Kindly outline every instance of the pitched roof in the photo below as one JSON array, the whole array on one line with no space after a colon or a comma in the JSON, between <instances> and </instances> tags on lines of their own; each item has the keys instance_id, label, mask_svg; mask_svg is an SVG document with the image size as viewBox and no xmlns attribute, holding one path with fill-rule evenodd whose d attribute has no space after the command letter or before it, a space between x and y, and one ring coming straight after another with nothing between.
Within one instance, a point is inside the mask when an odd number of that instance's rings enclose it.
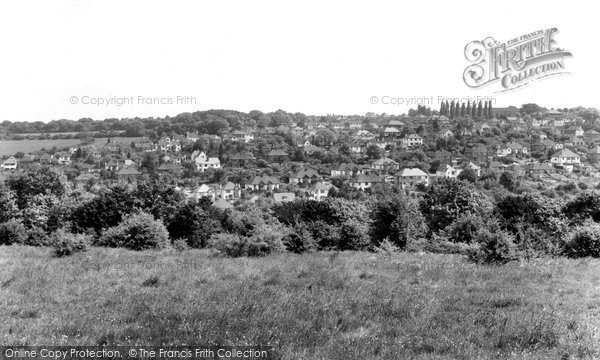
<instances>
[{"instance_id":1,"label":"pitched roof","mask_svg":"<svg viewBox=\"0 0 600 360\"><path fill-rule=\"evenodd\" d=\"M298 171L290 176L290 177L295 178L314 177L320 177L320 176L316 170L312 169L302 169Z\"/></svg>"},{"instance_id":2,"label":"pitched roof","mask_svg":"<svg viewBox=\"0 0 600 360\"><path fill-rule=\"evenodd\" d=\"M255 158L253 154L248 152L243 152L245 153L240 153L231 155L230 159L233 160L255 160Z\"/></svg>"},{"instance_id":3,"label":"pitched roof","mask_svg":"<svg viewBox=\"0 0 600 360\"><path fill-rule=\"evenodd\" d=\"M333 187L333 188L337 188L335 186L330 183L320 182L319 182L314 185L314 190L328 190Z\"/></svg>"},{"instance_id":4,"label":"pitched roof","mask_svg":"<svg viewBox=\"0 0 600 360\"><path fill-rule=\"evenodd\" d=\"M221 187L221 189L226 190L234 190L236 186L235 185L235 184L230 181L229 181Z\"/></svg>"},{"instance_id":5,"label":"pitched roof","mask_svg":"<svg viewBox=\"0 0 600 360\"><path fill-rule=\"evenodd\" d=\"M374 165L397 165L397 162L392 159L385 157L374 161L373 164Z\"/></svg>"},{"instance_id":6,"label":"pitched roof","mask_svg":"<svg viewBox=\"0 0 600 360\"><path fill-rule=\"evenodd\" d=\"M277 179L273 177L265 176L256 176L253 180L251 184L253 185L268 184L280 184L280 181Z\"/></svg>"},{"instance_id":7,"label":"pitched roof","mask_svg":"<svg viewBox=\"0 0 600 360\"><path fill-rule=\"evenodd\" d=\"M427 176L429 175L422 170L418 168L405 168L404 170L403 168L399 175L401 177L406 177L423 176Z\"/></svg>"},{"instance_id":8,"label":"pitched roof","mask_svg":"<svg viewBox=\"0 0 600 360\"><path fill-rule=\"evenodd\" d=\"M563 148L563 149L560 150L554 153L552 156L565 157L578 157L580 156L576 154L571 151L571 150Z\"/></svg>"},{"instance_id":9,"label":"pitched roof","mask_svg":"<svg viewBox=\"0 0 600 360\"><path fill-rule=\"evenodd\" d=\"M141 175L141 173L135 169L131 167L127 168L124 168L118 171L117 174L118 175Z\"/></svg>"},{"instance_id":10,"label":"pitched roof","mask_svg":"<svg viewBox=\"0 0 600 360\"><path fill-rule=\"evenodd\" d=\"M383 182L383 180L378 176L362 174L355 178L353 182L364 183L370 183Z\"/></svg>"},{"instance_id":11,"label":"pitched roof","mask_svg":"<svg viewBox=\"0 0 600 360\"><path fill-rule=\"evenodd\" d=\"M280 149L276 149L278 150L271 150L268 155L271 156L287 156L288 154L284 151Z\"/></svg>"}]
</instances>

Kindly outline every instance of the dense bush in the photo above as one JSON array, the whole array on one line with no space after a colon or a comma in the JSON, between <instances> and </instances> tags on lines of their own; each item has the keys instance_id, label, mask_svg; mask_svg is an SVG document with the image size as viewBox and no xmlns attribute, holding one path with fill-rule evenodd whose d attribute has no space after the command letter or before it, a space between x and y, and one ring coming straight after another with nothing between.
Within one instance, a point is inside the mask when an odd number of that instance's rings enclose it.
<instances>
[{"instance_id":1,"label":"dense bush","mask_svg":"<svg viewBox=\"0 0 600 360\"><path fill-rule=\"evenodd\" d=\"M52 240L46 230L40 227L35 226L27 229L27 236L23 244L30 246L48 246L52 244Z\"/></svg>"},{"instance_id":2,"label":"dense bush","mask_svg":"<svg viewBox=\"0 0 600 360\"><path fill-rule=\"evenodd\" d=\"M103 229L117 226L125 217L134 212L134 203L135 199L131 196L131 193L127 187L122 185L118 185L103 191L96 197L89 201L80 205L74 210L70 219L76 232L86 232L90 229L94 230L99 236Z\"/></svg>"},{"instance_id":3,"label":"dense bush","mask_svg":"<svg viewBox=\"0 0 600 360\"><path fill-rule=\"evenodd\" d=\"M67 231L63 229L58 229L52 236L52 245L54 249L54 255L57 257L69 256L75 253L88 251L87 250L90 243L90 236L81 234L74 234Z\"/></svg>"},{"instance_id":4,"label":"dense bush","mask_svg":"<svg viewBox=\"0 0 600 360\"><path fill-rule=\"evenodd\" d=\"M275 217L282 223L287 226L299 229L302 233L297 236L293 235L286 238L285 243L287 248L295 252L300 252L314 248L318 250L364 250L370 247L369 226L370 222L369 209L363 202L347 200L340 198L329 198L321 202L305 199L301 199L291 202L274 205L272 209Z\"/></svg>"},{"instance_id":5,"label":"dense bush","mask_svg":"<svg viewBox=\"0 0 600 360\"><path fill-rule=\"evenodd\" d=\"M373 220L371 227L371 234L373 245L378 246L386 238L400 248L405 248L408 242L418 238L424 236L427 230L425 221L416 203L410 199L400 196L394 196L389 198L376 201L372 206L371 217Z\"/></svg>"},{"instance_id":6,"label":"dense bush","mask_svg":"<svg viewBox=\"0 0 600 360\"><path fill-rule=\"evenodd\" d=\"M420 204L420 208L425 219L429 229L432 233L444 229L459 217L467 213L485 216L492 210L492 205L488 197L479 190L472 184L454 179L442 179L431 186L425 194Z\"/></svg>"},{"instance_id":7,"label":"dense bush","mask_svg":"<svg viewBox=\"0 0 600 360\"><path fill-rule=\"evenodd\" d=\"M3 182L0 181L0 223L3 223L12 219L17 216L18 208L17 209L14 193L5 186Z\"/></svg>"},{"instance_id":8,"label":"dense bush","mask_svg":"<svg viewBox=\"0 0 600 360\"><path fill-rule=\"evenodd\" d=\"M259 225L252 231L252 235L247 239L247 256L261 256L276 252L280 252L285 250L283 240L288 234L288 228L284 226L270 225Z\"/></svg>"},{"instance_id":9,"label":"dense bush","mask_svg":"<svg viewBox=\"0 0 600 360\"><path fill-rule=\"evenodd\" d=\"M560 241L564 235L561 233L554 233L545 228L526 223L518 223L515 235L515 243L520 255L525 258L529 258L538 257L545 254L556 255L560 254Z\"/></svg>"},{"instance_id":10,"label":"dense bush","mask_svg":"<svg viewBox=\"0 0 600 360\"><path fill-rule=\"evenodd\" d=\"M251 256L263 256L273 252L277 249L282 249L283 245L280 243L271 243L264 238L259 236L255 237L247 237L229 233L219 233L211 236L208 242L208 246L214 248L224 255L232 257Z\"/></svg>"},{"instance_id":11,"label":"dense bush","mask_svg":"<svg viewBox=\"0 0 600 360\"><path fill-rule=\"evenodd\" d=\"M499 178L499 184L500 184L509 191L513 192L517 191L520 185L520 183L511 172L503 172Z\"/></svg>"},{"instance_id":12,"label":"dense bush","mask_svg":"<svg viewBox=\"0 0 600 360\"><path fill-rule=\"evenodd\" d=\"M175 250L180 251L185 251L190 249L190 248L185 239L175 239L172 244L172 246Z\"/></svg>"},{"instance_id":13,"label":"dense bush","mask_svg":"<svg viewBox=\"0 0 600 360\"><path fill-rule=\"evenodd\" d=\"M565 219L562 212L563 202L559 199L554 199L530 193L520 195L509 195L500 200L496 206L494 212L502 227L514 234L525 224L538 227L542 229L550 236L554 236L563 231L566 227Z\"/></svg>"},{"instance_id":14,"label":"dense bush","mask_svg":"<svg viewBox=\"0 0 600 360\"><path fill-rule=\"evenodd\" d=\"M209 238L214 234L224 231L221 225L221 221L216 213L216 209L210 209L210 203L190 201L179 208L174 215L171 222L167 225L167 229L171 237L175 239L185 239L189 247L196 248L202 248L206 246Z\"/></svg>"},{"instance_id":15,"label":"dense bush","mask_svg":"<svg viewBox=\"0 0 600 360\"><path fill-rule=\"evenodd\" d=\"M471 260L482 263L505 263L514 260L518 258L513 236L503 231L498 227L493 226L489 229L485 228L478 231L476 238L479 248L471 253L470 256Z\"/></svg>"},{"instance_id":16,"label":"dense bush","mask_svg":"<svg viewBox=\"0 0 600 360\"><path fill-rule=\"evenodd\" d=\"M156 249L165 248L169 242L169 235L167 230L160 220L155 220L153 216L149 214L141 212L126 217L119 225L105 230L100 238L96 241L96 245L111 247L123 247L134 250Z\"/></svg>"},{"instance_id":17,"label":"dense bush","mask_svg":"<svg viewBox=\"0 0 600 360\"><path fill-rule=\"evenodd\" d=\"M30 198L37 195L46 194L51 194L56 196L60 196L65 193L65 183L66 179L53 169L47 166L39 166L37 165L25 171L14 174L7 178L5 182L7 187L11 189L16 194L16 203L20 209L25 209Z\"/></svg>"},{"instance_id":18,"label":"dense bush","mask_svg":"<svg viewBox=\"0 0 600 360\"><path fill-rule=\"evenodd\" d=\"M589 221L582 226L577 227L567 236L563 245L563 252L566 256L574 258L583 257L594 257L596 258L600 257L600 224Z\"/></svg>"},{"instance_id":19,"label":"dense bush","mask_svg":"<svg viewBox=\"0 0 600 360\"><path fill-rule=\"evenodd\" d=\"M585 220L590 219L596 222L600 222L600 192L595 190L587 191L580 193L572 200L565 204L563 211L564 215L569 219L572 224L582 224Z\"/></svg>"},{"instance_id":20,"label":"dense bush","mask_svg":"<svg viewBox=\"0 0 600 360\"><path fill-rule=\"evenodd\" d=\"M20 220L12 219L0 224L0 245L22 244L26 242L27 236L27 230Z\"/></svg>"},{"instance_id":21,"label":"dense bush","mask_svg":"<svg viewBox=\"0 0 600 360\"><path fill-rule=\"evenodd\" d=\"M148 213L152 214L156 219L160 219L166 224L170 223L175 213L185 201L185 195L181 192L176 190L173 186L162 179L156 179L150 178L143 181L138 181L136 186L132 191L131 195L134 200L134 207Z\"/></svg>"},{"instance_id":22,"label":"dense bush","mask_svg":"<svg viewBox=\"0 0 600 360\"><path fill-rule=\"evenodd\" d=\"M308 228L305 223L299 223L294 226L288 234L283 240L283 243L286 249L287 250L296 253L300 253L316 249L316 243L313 237L311 232Z\"/></svg>"},{"instance_id":23,"label":"dense bush","mask_svg":"<svg viewBox=\"0 0 600 360\"><path fill-rule=\"evenodd\" d=\"M484 227L484 220L480 216L468 213L459 217L451 224L447 226L444 230L440 231L440 236L453 243L472 243L476 241L477 231Z\"/></svg>"}]
</instances>

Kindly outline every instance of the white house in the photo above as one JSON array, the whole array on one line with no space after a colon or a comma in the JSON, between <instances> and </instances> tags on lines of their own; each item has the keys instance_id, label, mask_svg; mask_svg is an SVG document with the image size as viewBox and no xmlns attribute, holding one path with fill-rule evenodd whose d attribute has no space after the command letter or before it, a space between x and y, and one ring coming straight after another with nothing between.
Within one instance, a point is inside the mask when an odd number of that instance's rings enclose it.
<instances>
[{"instance_id":1,"label":"white house","mask_svg":"<svg viewBox=\"0 0 600 360\"><path fill-rule=\"evenodd\" d=\"M362 140L371 140L375 138L375 135L372 133L366 130L359 130L354 136L354 138Z\"/></svg>"},{"instance_id":2,"label":"white house","mask_svg":"<svg viewBox=\"0 0 600 360\"><path fill-rule=\"evenodd\" d=\"M401 133L401 131L396 128L392 127L386 127L384 130L384 136L387 137L399 137Z\"/></svg>"},{"instance_id":3,"label":"white house","mask_svg":"<svg viewBox=\"0 0 600 360\"><path fill-rule=\"evenodd\" d=\"M213 202L215 199L215 192L212 188L205 184L203 184L193 191L193 196L197 201L201 198L206 197L212 200Z\"/></svg>"},{"instance_id":4,"label":"white house","mask_svg":"<svg viewBox=\"0 0 600 360\"><path fill-rule=\"evenodd\" d=\"M377 183L383 183L383 179L379 178L381 177L362 174L355 178L351 179L349 183L350 186L363 191L367 189L372 188L373 185Z\"/></svg>"},{"instance_id":5,"label":"white house","mask_svg":"<svg viewBox=\"0 0 600 360\"><path fill-rule=\"evenodd\" d=\"M401 188L410 188L418 184L423 184L427 186L429 185L429 174L418 168L405 168L399 173L398 178L398 182Z\"/></svg>"},{"instance_id":6,"label":"white house","mask_svg":"<svg viewBox=\"0 0 600 360\"><path fill-rule=\"evenodd\" d=\"M462 171L462 169L458 169L446 163L446 167L437 171L436 174L437 177L452 178L457 178L458 176Z\"/></svg>"},{"instance_id":7,"label":"white house","mask_svg":"<svg viewBox=\"0 0 600 360\"><path fill-rule=\"evenodd\" d=\"M207 155L203 152L201 152L195 159L195 161L197 169L203 172L207 170L208 169L217 169L221 168L220 160L216 157L207 157Z\"/></svg>"},{"instance_id":8,"label":"white house","mask_svg":"<svg viewBox=\"0 0 600 360\"><path fill-rule=\"evenodd\" d=\"M16 170L17 168L18 163L17 159L13 156L11 156L0 165L0 167L4 170Z\"/></svg>"},{"instance_id":9,"label":"white house","mask_svg":"<svg viewBox=\"0 0 600 360\"><path fill-rule=\"evenodd\" d=\"M563 165L569 165L580 164L580 156L574 153L568 149L563 149L553 154L550 161L552 164Z\"/></svg>"},{"instance_id":10,"label":"white house","mask_svg":"<svg viewBox=\"0 0 600 360\"><path fill-rule=\"evenodd\" d=\"M310 191L310 195L312 200L320 201L327 197L331 188L335 188L335 186L328 182L319 182L314 185Z\"/></svg>"},{"instance_id":11,"label":"white house","mask_svg":"<svg viewBox=\"0 0 600 360\"><path fill-rule=\"evenodd\" d=\"M402 139L402 142L403 146L408 147L422 146L423 142L423 138L420 136L416 134L410 134Z\"/></svg>"},{"instance_id":12,"label":"white house","mask_svg":"<svg viewBox=\"0 0 600 360\"><path fill-rule=\"evenodd\" d=\"M58 164L63 165L70 165L71 163L71 158L69 154L65 152L61 152L57 154L56 155L58 163Z\"/></svg>"}]
</instances>

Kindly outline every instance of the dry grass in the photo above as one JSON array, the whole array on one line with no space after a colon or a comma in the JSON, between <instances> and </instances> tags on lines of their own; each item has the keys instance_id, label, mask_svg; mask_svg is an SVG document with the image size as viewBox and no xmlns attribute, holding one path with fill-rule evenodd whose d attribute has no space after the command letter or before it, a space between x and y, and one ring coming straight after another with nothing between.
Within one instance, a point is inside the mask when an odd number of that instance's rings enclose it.
<instances>
[{"instance_id":1,"label":"dry grass","mask_svg":"<svg viewBox=\"0 0 600 360\"><path fill-rule=\"evenodd\" d=\"M456 256L406 253L391 256L362 253L279 255L255 259L232 259L212 257L203 251L130 252L125 250L92 248L90 252L65 258L53 258L48 249L13 246L0 248L0 332L0 343L15 345L270 345L284 359L489 359L561 359L594 358L599 357L600 260L547 259L501 266L483 266L471 264Z\"/></svg>"}]
</instances>

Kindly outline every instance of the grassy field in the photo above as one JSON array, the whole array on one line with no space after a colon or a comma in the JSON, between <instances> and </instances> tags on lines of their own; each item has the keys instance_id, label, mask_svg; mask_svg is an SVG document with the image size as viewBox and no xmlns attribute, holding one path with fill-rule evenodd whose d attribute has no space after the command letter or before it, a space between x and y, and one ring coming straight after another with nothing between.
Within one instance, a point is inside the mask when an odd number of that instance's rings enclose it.
<instances>
[{"instance_id":1,"label":"grassy field","mask_svg":"<svg viewBox=\"0 0 600 360\"><path fill-rule=\"evenodd\" d=\"M405 253L390 256L366 253L324 253L232 259L211 256L205 251L130 252L125 250L93 248L87 253L65 258L53 258L49 249L13 246L0 249L0 344L20 345L160 345L197 344L273 346L282 359L559 359L598 358L600 354L600 260L545 259L499 266L473 265L458 256Z\"/></svg>"},{"instance_id":2,"label":"grassy field","mask_svg":"<svg viewBox=\"0 0 600 360\"><path fill-rule=\"evenodd\" d=\"M0 140L0 156L9 155L7 156L13 155L19 151L25 153L38 151L44 148L48 150L52 149L55 145L59 149L78 145L81 143L80 139L46 139L42 140ZM135 138L136 137L114 137L113 140L118 143L128 147ZM103 146L107 142L108 138L96 138L94 143L92 145L99 147Z\"/></svg>"},{"instance_id":3,"label":"grassy field","mask_svg":"<svg viewBox=\"0 0 600 360\"><path fill-rule=\"evenodd\" d=\"M13 155L19 151L25 153L38 151L45 147L48 150L56 146L57 148L70 147L81 143L80 139L46 139L44 140L4 140L0 141L0 156L9 155Z\"/></svg>"}]
</instances>

